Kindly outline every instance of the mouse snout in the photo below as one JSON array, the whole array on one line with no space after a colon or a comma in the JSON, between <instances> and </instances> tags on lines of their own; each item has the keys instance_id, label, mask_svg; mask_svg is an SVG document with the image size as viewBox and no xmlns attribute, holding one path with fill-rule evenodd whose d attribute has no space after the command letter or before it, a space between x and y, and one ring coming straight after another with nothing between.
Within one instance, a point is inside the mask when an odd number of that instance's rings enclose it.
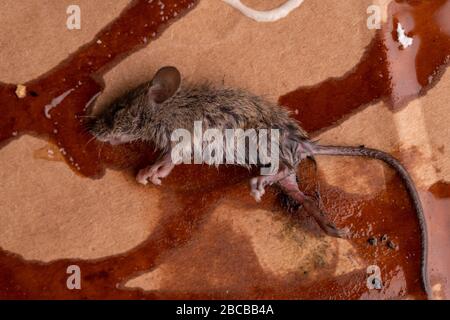
<instances>
[{"instance_id":1,"label":"mouse snout","mask_svg":"<svg viewBox=\"0 0 450 320\"><path fill-rule=\"evenodd\" d=\"M130 135L129 133L125 132L119 127L114 128L109 126L104 120L105 119L100 118L92 122L88 129L89 133L93 135L99 141L113 145L113 146L130 142L135 140L134 135Z\"/></svg>"},{"instance_id":2,"label":"mouse snout","mask_svg":"<svg viewBox=\"0 0 450 320\"><path fill-rule=\"evenodd\" d=\"M107 125L103 118L97 118L90 121L90 122L86 124L86 127L89 133L96 137L97 140L104 142L108 142L108 141L112 135L111 133L112 129L111 127Z\"/></svg>"},{"instance_id":3,"label":"mouse snout","mask_svg":"<svg viewBox=\"0 0 450 320\"><path fill-rule=\"evenodd\" d=\"M118 135L114 135L110 134L112 135L107 135L103 137L97 137L98 140L111 144L113 146L124 144L134 141L135 139L131 136L124 134Z\"/></svg>"},{"instance_id":4,"label":"mouse snout","mask_svg":"<svg viewBox=\"0 0 450 320\"><path fill-rule=\"evenodd\" d=\"M108 143L114 146L117 145L121 144L125 142L122 138L113 136L109 134L94 134L95 138L99 141L103 142L104 143Z\"/></svg>"},{"instance_id":5,"label":"mouse snout","mask_svg":"<svg viewBox=\"0 0 450 320\"><path fill-rule=\"evenodd\" d=\"M118 145L123 143L125 142L121 140L123 139L113 137L106 140L106 142L108 142L113 146Z\"/></svg>"}]
</instances>

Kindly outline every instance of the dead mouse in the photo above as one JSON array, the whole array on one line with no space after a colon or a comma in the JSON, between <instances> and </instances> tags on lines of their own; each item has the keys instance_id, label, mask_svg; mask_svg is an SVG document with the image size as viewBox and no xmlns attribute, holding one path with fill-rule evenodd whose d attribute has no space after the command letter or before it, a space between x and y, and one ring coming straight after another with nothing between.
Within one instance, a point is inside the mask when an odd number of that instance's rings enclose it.
<instances>
[{"instance_id":1,"label":"dead mouse","mask_svg":"<svg viewBox=\"0 0 450 320\"><path fill-rule=\"evenodd\" d=\"M161 158L154 164L138 172L137 181L144 184L149 180L153 183L159 185L162 179L168 175L175 166L171 158L172 141L170 136L175 129L184 128L191 131L194 121L201 121L204 128L239 128L245 130L249 128L276 128L280 130L279 145L279 171L273 175L262 175L251 179L250 184L252 194L258 201L264 193L267 185L277 184L292 199L303 206L308 213L312 215L323 230L329 235L337 237L345 237L349 232L348 228L338 229L319 208L314 200L299 190L295 175L300 162L307 157L313 158L317 155L346 156L360 156L378 159L393 167L401 177L412 200L420 223L422 240L422 282L426 292L430 292L427 271L427 239L425 219L420 199L413 182L405 168L394 158L388 154L378 150L363 147L323 146L312 142L296 120L290 117L288 111L259 97L239 89L218 87L206 84L181 83L181 75L175 67L164 67L159 70L151 81L142 84L121 97L99 115L90 123L89 130L98 140L114 144L125 143L137 140L150 141L161 151Z\"/></svg>"}]
</instances>

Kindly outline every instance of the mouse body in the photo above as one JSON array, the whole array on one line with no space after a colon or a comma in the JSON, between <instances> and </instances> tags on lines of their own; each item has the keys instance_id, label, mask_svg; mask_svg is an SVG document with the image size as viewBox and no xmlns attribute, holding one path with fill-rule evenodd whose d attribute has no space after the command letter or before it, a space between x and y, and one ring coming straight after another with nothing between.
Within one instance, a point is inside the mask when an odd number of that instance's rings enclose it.
<instances>
[{"instance_id":1,"label":"mouse body","mask_svg":"<svg viewBox=\"0 0 450 320\"><path fill-rule=\"evenodd\" d=\"M425 292L430 295L427 267L427 237L425 219L419 196L412 180L405 168L392 156L381 151L364 147L324 146L314 143L296 120L292 118L287 110L260 97L241 89L218 87L208 84L182 83L179 71L174 67L163 67L155 75L151 81L142 84L119 98L91 121L89 130L98 140L114 144L126 143L138 140L152 142L161 153L161 157L154 164L140 170L136 178L139 183L146 184L150 181L159 186L163 178L170 174L175 165L171 156L173 144L171 137L173 131L180 128L192 131L194 121L201 121L204 129L212 128L221 130L230 129L260 129L275 128L279 130L279 170L271 175L262 175L251 178L250 182L251 194L258 202L265 193L265 187L276 183L293 202L301 205L311 215L326 234L336 237L346 237L350 234L347 228L339 229L329 220L314 199L304 194L298 187L296 176L298 166L302 160L308 157L313 158L318 155L345 156L358 156L374 158L384 162L396 170L404 182L417 214L421 229L422 245L422 282Z\"/></svg>"}]
</instances>

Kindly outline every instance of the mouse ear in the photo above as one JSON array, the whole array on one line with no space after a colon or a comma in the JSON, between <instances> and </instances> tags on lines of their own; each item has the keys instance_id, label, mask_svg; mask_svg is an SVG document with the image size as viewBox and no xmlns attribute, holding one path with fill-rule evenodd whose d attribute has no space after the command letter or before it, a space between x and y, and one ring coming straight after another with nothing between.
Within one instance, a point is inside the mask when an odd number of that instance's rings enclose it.
<instances>
[{"instance_id":1,"label":"mouse ear","mask_svg":"<svg viewBox=\"0 0 450 320\"><path fill-rule=\"evenodd\" d=\"M149 96L151 100L157 103L161 103L165 101L174 95L178 89L180 85L181 81L181 77L180 73L177 68L171 66L167 66L158 70L151 82L151 86L149 89Z\"/></svg>"}]
</instances>

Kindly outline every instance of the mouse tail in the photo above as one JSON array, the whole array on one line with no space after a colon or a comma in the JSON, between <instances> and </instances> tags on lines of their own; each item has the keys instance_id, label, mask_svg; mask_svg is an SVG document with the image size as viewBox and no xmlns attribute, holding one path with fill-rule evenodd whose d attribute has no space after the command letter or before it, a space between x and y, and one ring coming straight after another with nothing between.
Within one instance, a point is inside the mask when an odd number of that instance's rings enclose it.
<instances>
[{"instance_id":1,"label":"mouse tail","mask_svg":"<svg viewBox=\"0 0 450 320\"><path fill-rule=\"evenodd\" d=\"M357 147L335 146L324 146L311 143L308 148L313 156L318 155L341 156L357 156L373 158L384 162L396 170L402 179L415 208L421 231L422 245L421 270L422 276L422 285L428 298L432 298L428 274L427 266L428 256L428 239L427 230L424 212L419 195L416 189L413 181L408 172L405 168L399 161L389 154L379 150L367 148L363 146Z\"/></svg>"}]
</instances>

